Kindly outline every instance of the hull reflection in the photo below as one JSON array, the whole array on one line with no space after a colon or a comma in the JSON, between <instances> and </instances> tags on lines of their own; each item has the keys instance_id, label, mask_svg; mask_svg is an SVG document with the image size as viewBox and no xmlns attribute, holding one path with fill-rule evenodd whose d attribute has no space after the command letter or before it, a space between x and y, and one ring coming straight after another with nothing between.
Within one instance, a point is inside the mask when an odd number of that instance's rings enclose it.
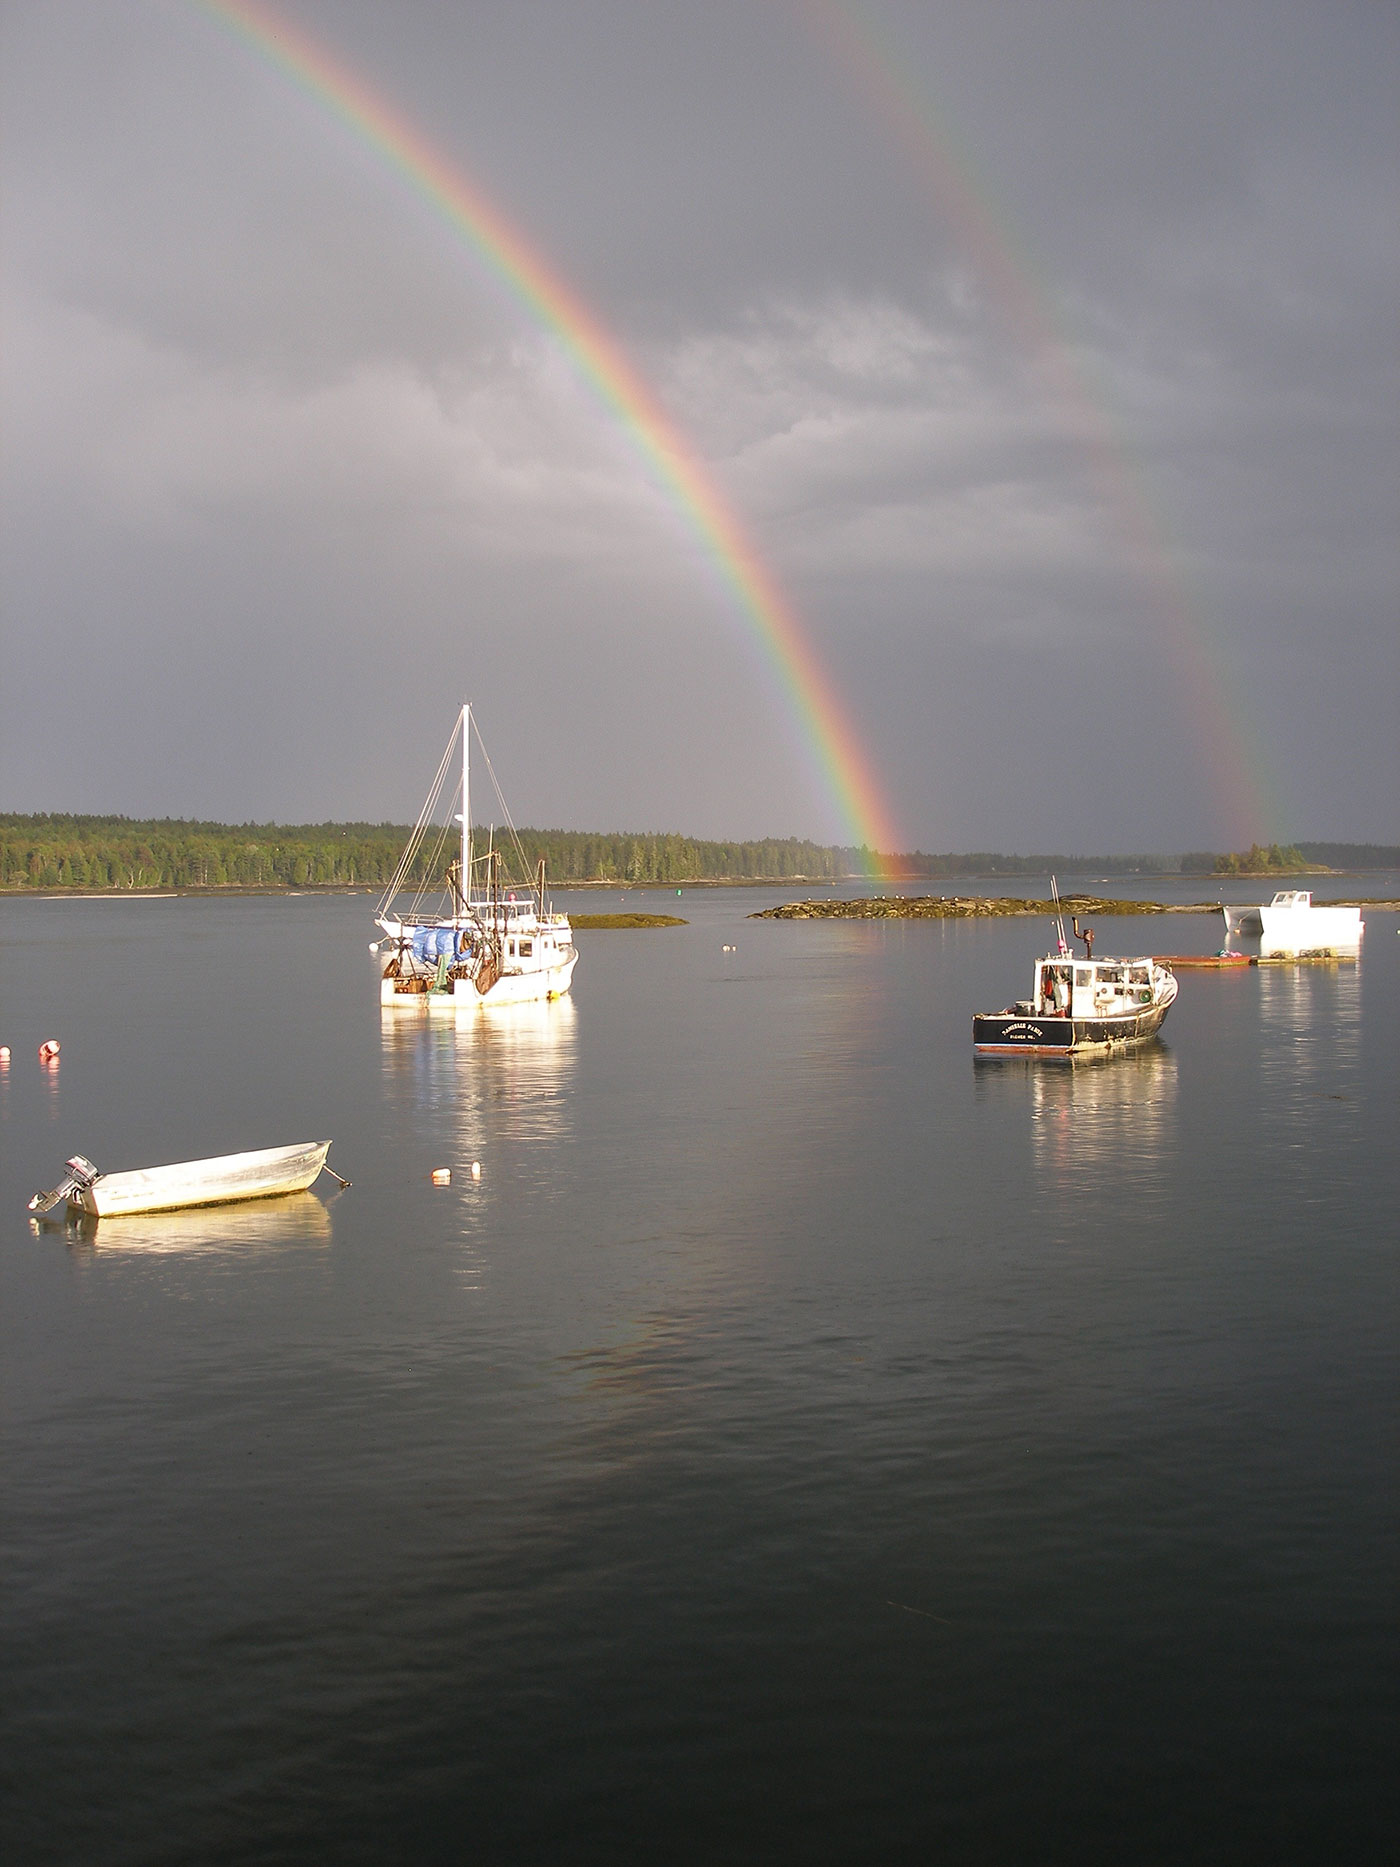
<instances>
[{"instance_id":1,"label":"hull reflection","mask_svg":"<svg viewBox=\"0 0 1400 1867\"><path fill-rule=\"evenodd\" d=\"M70 1221L63 1228L69 1236L95 1248L173 1254L238 1252L294 1245L329 1245L333 1224L326 1206L314 1193L302 1192L238 1205L102 1218L86 1216Z\"/></svg>"},{"instance_id":2,"label":"hull reflection","mask_svg":"<svg viewBox=\"0 0 1400 1867\"><path fill-rule=\"evenodd\" d=\"M1259 971L1260 1039L1259 1073L1261 1084L1277 1091L1285 1098L1320 1093L1353 1074L1359 1066L1362 978L1356 966L1260 967Z\"/></svg>"},{"instance_id":3,"label":"hull reflection","mask_svg":"<svg viewBox=\"0 0 1400 1867\"><path fill-rule=\"evenodd\" d=\"M478 1147L488 1133L516 1140L558 1140L569 1128L568 1103L576 1056L577 1012L571 998L497 1007L487 1019L473 1009L456 1016L409 1020L388 1009L380 1015L384 1076L401 1108L415 1124L438 1130L445 1124L465 1144Z\"/></svg>"},{"instance_id":4,"label":"hull reflection","mask_svg":"<svg viewBox=\"0 0 1400 1867\"><path fill-rule=\"evenodd\" d=\"M1108 1062L1082 1063L1069 1070L1032 1070L1030 1086L1032 1148L1037 1167L1070 1191L1086 1177L1106 1170L1123 1175L1125 1193L1137 1194L1145 1181L1174 1159L1178 1081L1177 1059L1172 1051L1156 1046Z\"/></svg>"}]
</instances>

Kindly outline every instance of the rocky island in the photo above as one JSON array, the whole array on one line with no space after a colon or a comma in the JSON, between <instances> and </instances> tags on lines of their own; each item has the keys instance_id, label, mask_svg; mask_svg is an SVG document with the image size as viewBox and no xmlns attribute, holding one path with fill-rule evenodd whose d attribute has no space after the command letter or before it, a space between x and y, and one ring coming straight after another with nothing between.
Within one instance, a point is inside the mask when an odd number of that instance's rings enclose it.
<instances>
[{"instance_id":1,"label":"rocky island","mask_svg":"<svg viewBox=\"0 0 1400 1867\"><path fill-rule=\"evenodd\" d=\"M748 918L797 919L895 919L1053 916L1057 910L1053 900L980 896L955 896L879 897L855 899L809 899L780 905L753 913ZM1219 914L1218 902L1175 905L1151 901L1111 899L1084 894L1062 895L1058 911L1065 915L1134 916L1170 913Z\"/></svg>"},{"instance_id":2,"label":"rocky island","mask_svg":"<svg viewBox=\"0 0 1400 1867\"><path fill-rule=\"evenodd\" d=\"M587 931L615 929L654 928L683 926L689 923L676 916L625 912L594 914L570 914L570 922L573 929Z\"/></svg>"}]
</instances>

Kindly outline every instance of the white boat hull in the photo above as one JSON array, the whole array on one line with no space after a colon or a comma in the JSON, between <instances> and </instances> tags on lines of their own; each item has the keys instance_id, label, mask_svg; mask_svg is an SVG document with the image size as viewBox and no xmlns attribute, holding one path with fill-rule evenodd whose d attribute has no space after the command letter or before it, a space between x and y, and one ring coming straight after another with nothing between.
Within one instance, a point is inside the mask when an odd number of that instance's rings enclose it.
<instances>
[{"instance_id":1,"label":"white boat hull","mask_svg":"<svg viewBox=\"0 0 1400 1867\"><path fill-rule=\"evenodd\" d=\"M386 1006L458 1012L545 1001L568 993L577 957L576 949L569 948L558 964L527 971L506 972L498 976L485 994L479 991L474 979L447 980L441 988L435 988L431 980L384 976L381 982L381 1003Z\"/></svg>"},{"instance_id":2,"label":"white boat hull","mask_svg":"<svg viewBox=\"0 0 1400 1867\"><path fill-rule=\"evenodd\" d=\"M1257 936L1262 933L1262 910L1258 905L1230 906L1222 904L1221 910L1226 924L1226 936L1225 943L1228 947L1242 937Z\"/></svg>"},{"instance_id":3,"label":"white boat hull","mask_svg":"<svg viewBox=\"0 0 1400 1867\"><path fill-rule=\"evenodd\" d=\"M308 1189L324 1167L330 1140L249 1152L140 1170L97 1175L90 1185L75 1188L68 1198L69 1211L96 1217L139 1214L265 1198Z\"/></svg>"},{"instance_id":4,"label":"white boat hull","mask_svg":"<svg viewBox=\"0 0 1400 1867\"><path fill-rule=\"evenodd\" d=\"M1356 958L1359 954L1364 926L1358 908L1316 906L1298 907L1270 907L1259 909L1262 925L1260 958Z\"/></svg>"},{"instance_id":5,"label":"white boat hull","mask_svg":"<svg viewBox=\"0 0 1400 1867\"><path fill-rule=\"evenodd\" d=\"M1267 906L1222 906L1225 921L1227 946L1240 936L1260 936L1260 959L1358 958L1364 929L1359 907L1313 905L1310 891L1291 889L1277 892Z\"/></svg>"}]
</instances>

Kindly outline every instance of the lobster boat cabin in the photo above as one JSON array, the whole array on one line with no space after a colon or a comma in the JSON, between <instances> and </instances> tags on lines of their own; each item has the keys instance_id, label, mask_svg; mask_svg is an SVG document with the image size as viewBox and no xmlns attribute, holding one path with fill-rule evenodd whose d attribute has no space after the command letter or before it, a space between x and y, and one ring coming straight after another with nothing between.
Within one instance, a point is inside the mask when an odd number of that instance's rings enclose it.
<instances>
[{"instance_id":1,"label":"lobster boat cabin","mask_svg":"<svg viewBox=\"0 0 1400 1867\"><path fill-rule=\"evenodd\" d=\"M1171 970L1150 957L1120 958L1079 957L1064 951L1037 960L1031 997L998 1012L973 1015L974 1054L981 1056L1025 1055L1063 1057L1106 1052L1151 1038L1160 1028L1177 994L1178 983Z\"/></svg>"}]
</instances>

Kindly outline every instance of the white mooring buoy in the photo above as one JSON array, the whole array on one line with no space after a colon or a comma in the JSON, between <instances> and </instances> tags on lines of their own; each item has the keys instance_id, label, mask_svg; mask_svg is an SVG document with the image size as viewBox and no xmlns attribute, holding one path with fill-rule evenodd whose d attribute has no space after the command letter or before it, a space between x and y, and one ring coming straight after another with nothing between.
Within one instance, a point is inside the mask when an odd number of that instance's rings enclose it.
<instances>
[{"instance_id":1,"label":"white mooring buoy","mask_svg":"<svg viewBox=\"0 0 1400 1867\"><path fill-rule=\"evenodd\" d=\"M451 1169L446 1167L440 1167L433 1170L431 1178L434 1186L448 1186L451 1182Z\"/></svg>"}]
</instances>

